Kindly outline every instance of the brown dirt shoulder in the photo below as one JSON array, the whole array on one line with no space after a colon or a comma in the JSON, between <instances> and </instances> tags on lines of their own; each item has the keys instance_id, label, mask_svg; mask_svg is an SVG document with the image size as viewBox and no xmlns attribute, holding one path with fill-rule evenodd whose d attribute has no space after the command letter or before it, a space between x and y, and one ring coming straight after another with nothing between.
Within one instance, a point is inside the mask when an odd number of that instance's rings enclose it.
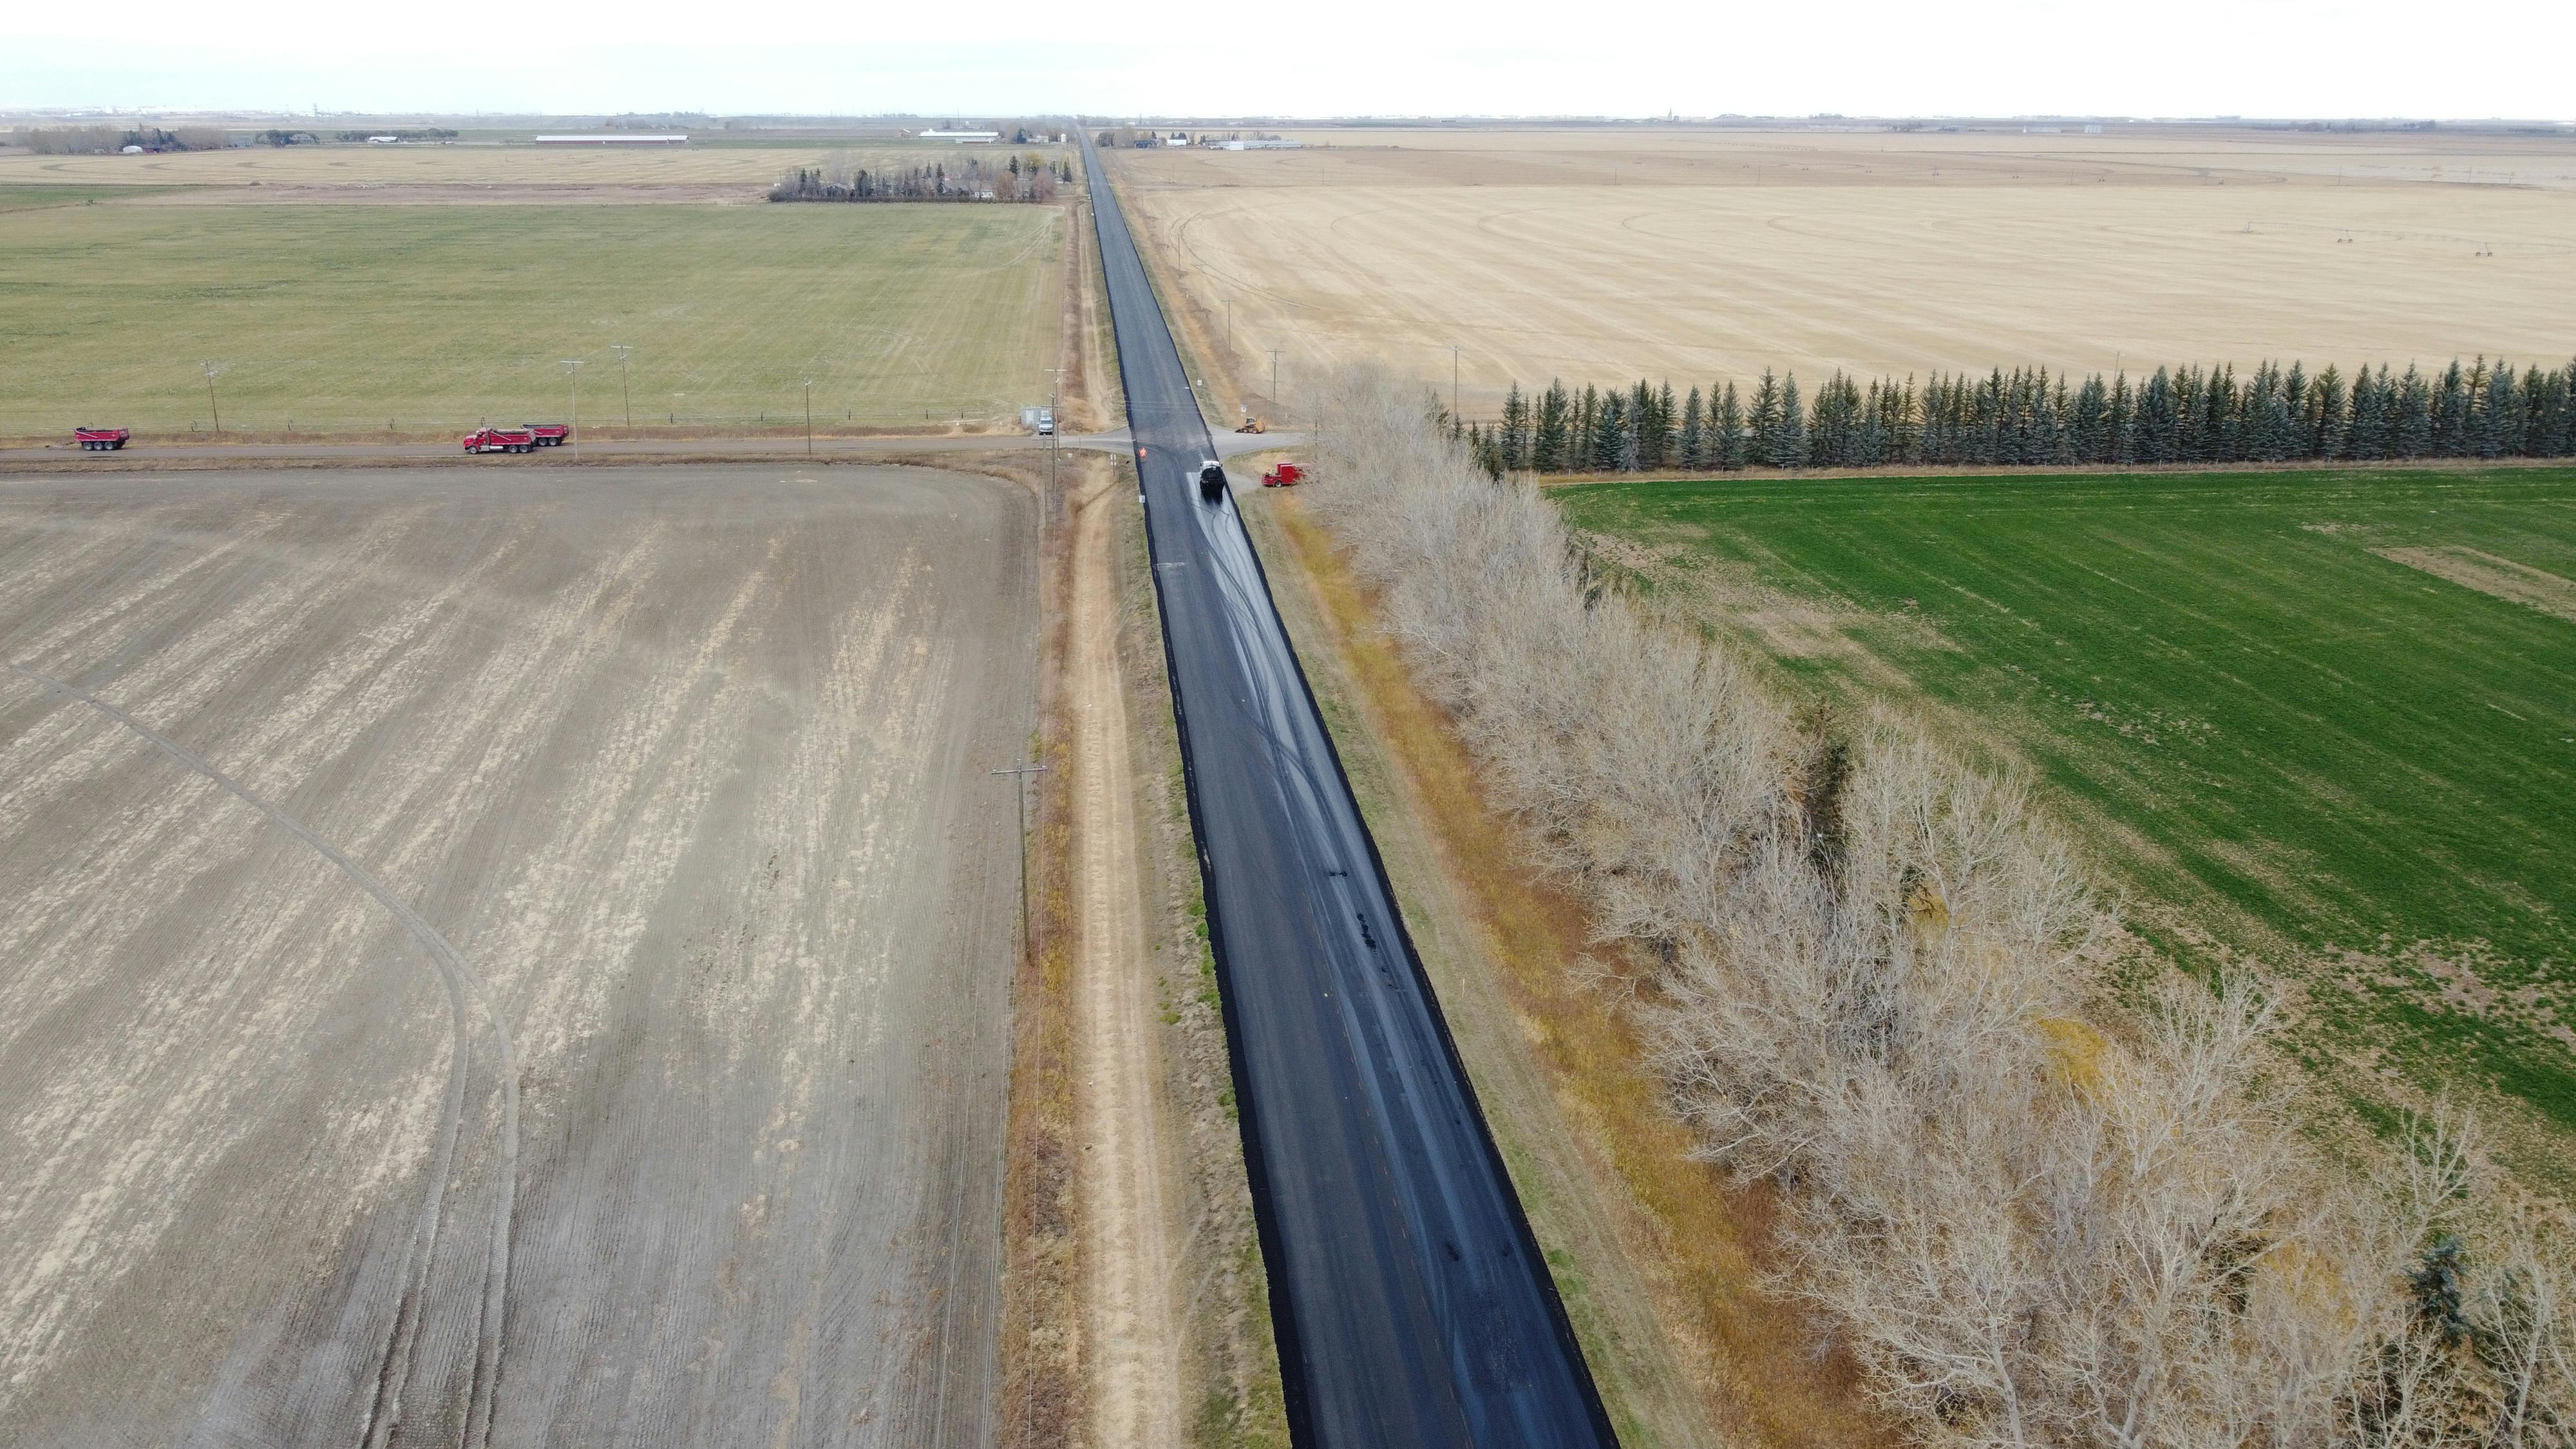
<instances>
[{"instance_id":1,"label":"brown dirt shoulder","mask_svg":"<svg viewBox=\"0 0 2576 1449\"><path fill-rule=\"evenodd\" d=\"M1167 1112L1176 1126L1176 1205L1181 1221L1179 1313L1185 1334L1180 1393L1184 1441L1200 1449L1286 1449L1284 1397L1246 1172L1217 986L1187 809L1180 755L1141 511L1131 489L1105 502L1117 509L1113 548L1121 606L1118 649L1128 719L1135 807L1142 847L1137 854L1160 1006L1160 1048Z\"/></svg>"}]
</instances>

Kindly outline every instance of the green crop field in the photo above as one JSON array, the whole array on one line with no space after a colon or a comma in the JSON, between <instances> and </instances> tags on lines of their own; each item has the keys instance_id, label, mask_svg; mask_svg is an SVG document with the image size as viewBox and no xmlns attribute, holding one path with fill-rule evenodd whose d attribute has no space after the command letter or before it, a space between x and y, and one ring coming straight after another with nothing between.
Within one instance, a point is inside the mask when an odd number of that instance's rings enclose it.
<instances>
[{"instance_id":1,"label":"green crop field","mask_svg":"<svg viewBox=\"0 0 2576 1449\"><path fill-rule=\"evenodd\" d=\"M1749 642L1805 687L1845 701L1893 691L1973 752L2033 777L2129 902L2131 923L2175 960L2204 969L2244 952L2295 989L2298 1049L2369 1117L2421 1088L2456 1088L2520 1128L2524 1163L2546 1163L2576 1119L2576 581L2576 469L1837 480L1764 479L1587 486L1556 494L1576 526L1605 536L1600 556Z\"/></svg>"},{"instance_id":2,"label":"green crop field","mask_svg":"<svg viewBox=\"0 0 2576 1449\"><path fill-rule=\"evenodd\" d=\"M621 417L615 344L630 344L634 422L801 420L806 376L819 426L1002 418L1045 396L1059 332L1065 216L1061 208L1014 205L727 206L197 205L183 203L0 210L0 436L52 436L77 424L126 425L142 433L182 432L210 424L204 363L214 362L225 429L268 432L450 429L566 413L565 358L582 358L583 417L604 424Z\"/></svg>"},{"instance_id":3,"label":"green crop field","mask_svg":"<svg viewBox=\"0 0 2576 1449\"><path fill-rule=\"evenodd\" d=\"M80 205L103 200L127 199L141 194L163 192L164 188L66 183L0 184L0 213Z\"/></svg>"}]
</instances>

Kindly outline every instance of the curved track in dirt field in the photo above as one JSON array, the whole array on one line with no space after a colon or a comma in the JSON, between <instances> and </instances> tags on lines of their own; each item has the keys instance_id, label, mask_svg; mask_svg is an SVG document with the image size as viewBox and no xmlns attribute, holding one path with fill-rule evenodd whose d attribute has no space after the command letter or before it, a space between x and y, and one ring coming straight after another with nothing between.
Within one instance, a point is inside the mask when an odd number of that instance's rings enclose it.
<instances>
[{"instance_id":1,"label":"curved track in dirt field","mask_svg":"<svg viewBox=\"0 0 2576 1449\"><path fill-rule=\"evenodd\" d=\"M1018 959L1018 812L989 770L1026 758L1038 663L1037 502L1026 489L972 473L778 466L360 470L16 478L0 489L0 1163L0 1445L329 1445L344 1449L530 1449L550 1445L780 1445L792 1449L990 1449L997 1429L1011 976Z\"/></svg>"},{"instance_id":2,"label":"curved track in dirt field","mask_svg":"<svg viewBox=\"0 0 2576 1449\"><path fill-rule=\"evenodd\" d=\"M91 707L289 832L387 910L430 957L449 998L455 1032L450 1079L424 1200L401 1274L405 1295L378 1361L375 1395L366 1416L361 1442L370 1448L387 1442L401 1415L401 1395L409 1376L431 1264L443 1225L444 1202L461 1130L470 1047L469 998L492 1032L501 1088L497 1193L486 1260L484 1299L478 1325L465 1443L478 1446L488 1441L492 1388L506 1315L510 1237L514 1213L519 1125L519 1071L506 1022L495 1006L487 983L447 940L358 863L296 819L189 750L89 690L13 662L7 668L53 692Z\"/></svg>"},{"instance_id":3,"label":"curved track in dirt field","mask_svg":"<svg viewBox=\"0 0 2576 1449\"><path fill-rule=\"evenodd\" d=\"M1294 1438L1305 1446L1520 1446L1567 1449L1616 1443L1585 1362L1395 903L1391 888L1230 497L1203 498L1194 481L1200 459L1218 456L1120 208L1093 151L1097 224L1137 459L1244 1138Z\"/></svg>"}]
</instances>

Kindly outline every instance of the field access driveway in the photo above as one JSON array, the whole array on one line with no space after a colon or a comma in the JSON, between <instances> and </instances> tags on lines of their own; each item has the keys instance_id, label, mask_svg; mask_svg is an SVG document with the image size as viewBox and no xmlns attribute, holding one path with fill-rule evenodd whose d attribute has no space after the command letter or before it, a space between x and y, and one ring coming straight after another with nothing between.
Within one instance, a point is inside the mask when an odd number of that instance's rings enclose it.
<instances>
[{"instance_id":1,"label":"field access driveway","mask_svg":"<svg viewBox=\"0 0 2576 1449\"><path fill-rule=\"evenodd\" d=\"M986 773L1024 753L1035 709L1034 500L996 480L923 470L732 468L307 471L0 480L0 1197L0 1443L980 1446L994 1419L999 1210L1018 850L1011 785Z\"/></svg>"}]
</instances>

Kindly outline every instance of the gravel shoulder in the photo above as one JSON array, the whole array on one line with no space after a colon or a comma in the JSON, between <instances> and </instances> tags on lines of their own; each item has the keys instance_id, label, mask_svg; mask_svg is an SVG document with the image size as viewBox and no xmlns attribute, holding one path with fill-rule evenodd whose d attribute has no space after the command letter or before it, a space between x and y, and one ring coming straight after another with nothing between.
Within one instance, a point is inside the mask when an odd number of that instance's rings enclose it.
<instances>
[{"instance_id":1,"label":"gravel shoulder","mask_svg":"<svg viewBox=\"0 0 2576 1449\"><path fill-rule=\"evenodd\" d=\"M1011 791L985 774L1023 751L1034 719L1036 509L1026 492L991 479L913 469L749 467L48 477L1 484L0 835L0 1247L0 1442L982 1444L996 1415L999 1212L1019 844Z\"/></svg>"}]
</instances>

